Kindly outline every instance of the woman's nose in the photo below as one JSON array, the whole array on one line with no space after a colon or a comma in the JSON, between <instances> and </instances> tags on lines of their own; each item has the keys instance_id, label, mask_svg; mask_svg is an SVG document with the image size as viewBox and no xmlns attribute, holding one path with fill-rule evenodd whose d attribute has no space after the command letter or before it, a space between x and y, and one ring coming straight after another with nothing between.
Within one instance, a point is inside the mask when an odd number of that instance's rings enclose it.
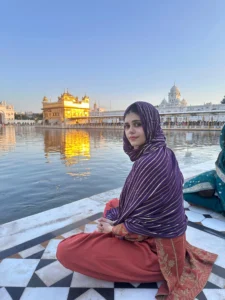
<instances>
[{"instance_id":1,"label":"woman's nose","mask_svg":"<svg viewBox=\"0 0 225 300\"><path fill-rule=\"evenodd\" d=\"M135 128L132 126L130 126L129 131L130 134L135 132Z\"/></svg>"}]
</instances>

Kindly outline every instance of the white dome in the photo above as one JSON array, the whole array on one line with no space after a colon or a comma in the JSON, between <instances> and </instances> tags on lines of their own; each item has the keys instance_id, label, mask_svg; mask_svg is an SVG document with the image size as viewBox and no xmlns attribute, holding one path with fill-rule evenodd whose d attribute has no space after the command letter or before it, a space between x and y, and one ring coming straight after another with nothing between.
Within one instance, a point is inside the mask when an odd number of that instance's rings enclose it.
<instances>
[{"instance_id":1,"label":"white dome","mask_svg":"<svg viewBox=\"0 0 225 300\"><path fill-rule=\"evenodd\" d=\"M181 104L183 106L187 106L187 101L184 99L182 99Z\"/></svg>"},{"instance_id":2,"label":"white dome","mask_svg":"<svg viewBox=\"0 0 225 300\"><path fill-rule=\"evenodd\" d=\"M161 103L162 104L167 104L167 102L165 98L164 98Z\"/></svg>"},{"instance_id":3,"label":"white dome","mask_svg":"<svg viewBox=\"0 0 225 300\"><path fill-rule=\"evenodd\" d=\"M179 88L178 90L177 86L174 85L170 90L171 94L172 93L176 92L174 93L180 93Z\"/></svg>"}]
</instances>

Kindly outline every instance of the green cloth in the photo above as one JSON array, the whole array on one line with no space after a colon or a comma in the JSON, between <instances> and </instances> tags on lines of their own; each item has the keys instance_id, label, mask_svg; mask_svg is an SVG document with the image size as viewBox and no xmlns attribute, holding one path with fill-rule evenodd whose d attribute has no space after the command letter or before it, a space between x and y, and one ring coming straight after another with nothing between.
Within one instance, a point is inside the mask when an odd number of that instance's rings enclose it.
<instances>
[{"instance_id":1,"label":"green cloth","mask_svg":"<svg viewBox=\"0 0 225 300\"><path fill-rule=\"evenodd\" d=\"M183 190L184 198L187 202L208 208L221 213L225 214L225 124L221 131L220 137L220 141L221 151L219 155L215 164L217 170L213 170L202 173L184 183ZM214 189L217 194L209 198L203 197L198 194L199 191Z\"/></svg>"},{"instance_id":2,"label":"green cloth","mask_svg":"<svg viewBox=\"0 0 225 300\"><path fill-rule=\"evenodd\" d=\"M201 206L219 213L223 213L223 208L221 205L220 199L218 197L214 196L210 198L206 198L201 196L196 193L188 193L184 195L185 202L186 201L194 205Z\"/></svg>"}]
</instances>

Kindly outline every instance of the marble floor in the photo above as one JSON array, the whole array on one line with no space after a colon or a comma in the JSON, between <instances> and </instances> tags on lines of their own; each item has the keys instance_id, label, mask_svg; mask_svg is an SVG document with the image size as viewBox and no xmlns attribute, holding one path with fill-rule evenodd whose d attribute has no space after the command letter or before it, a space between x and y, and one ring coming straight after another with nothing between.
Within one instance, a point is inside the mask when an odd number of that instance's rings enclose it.
<instances>
[{"instance_id":1,"label":"marble floor","mask_svg":"<svg viewBox=\"0 0 225 300\"><path fill-rule=\"evenodd\" d=\"M13 248L13 255L11 249L5 250L0 252L0 286L0 299L3 300L52 300L119 300L134 300L138 299L147 300L155 299L157 288L160 283L128 283L110 282L94 279L69 270L63 267L56 259L56 252L57 246L61 240L75 234L82 232L93 232L96 228L97 224L97 220L102 214L98 213L86 219L81 220L77 227L72 225L68 231L68 226L62 228L61 232L57 231L58 235L53 230L52 238L45 240L45 235L38 238L36 245L33 244L29 245L29 241L18 245ZM225 244L225 218L211 211L185 204L186 213L189 219L189 223L187 233L187 238L190 243L194 245L218 254L218 258L206 285L203 291L198 295L196 299L201 300L225 300L225 258L224 254Z\"/></svg>"},{"instance_id":2,"label":"marble floor","mask_svg":"<svg viewBox=\"0 0 225 300\"><path fill-rule=\"evenodd\" d=\"M122 283L97 280L69 270L63 267L56 259L56 249L60 241L72 235L82 232L93 232L97 225L97 219L101 216L106 202L111 199L119 196L122 188L118 188L50 210L31 216L0 225L0 300L97 300L154 300L159 283ZM193 245L218 254L213 270L204 289L195 299L202 300L225 300L225 217L209 210L189 205L184 201L184 205L188 219L187 240ZM214 162L210 161L207 163L199 164L192 168L182 168L183 175L187 178L214 167Z\"/></svg>"}]
</instances>

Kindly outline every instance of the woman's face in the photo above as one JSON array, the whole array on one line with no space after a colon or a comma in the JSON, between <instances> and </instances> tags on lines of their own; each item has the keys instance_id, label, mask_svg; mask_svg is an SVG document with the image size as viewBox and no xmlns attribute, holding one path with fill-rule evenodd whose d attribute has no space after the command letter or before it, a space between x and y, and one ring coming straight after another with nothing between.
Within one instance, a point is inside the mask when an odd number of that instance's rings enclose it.
<instances>
[{"instance_id":1,"label":"woman's face","mask_svg":"<svg viewBox=\"0 0 225 300\"><path fill-rule=\"evenodd\" d=\"M124 126L125 134L130 143L134 148L135 149L137 149L144 144L145 144L146 140L145 134L143 129L139 115L138 115L135 113L131 112L127 114L125 118L125 122Z\"/></svg>"}]
</instances>

